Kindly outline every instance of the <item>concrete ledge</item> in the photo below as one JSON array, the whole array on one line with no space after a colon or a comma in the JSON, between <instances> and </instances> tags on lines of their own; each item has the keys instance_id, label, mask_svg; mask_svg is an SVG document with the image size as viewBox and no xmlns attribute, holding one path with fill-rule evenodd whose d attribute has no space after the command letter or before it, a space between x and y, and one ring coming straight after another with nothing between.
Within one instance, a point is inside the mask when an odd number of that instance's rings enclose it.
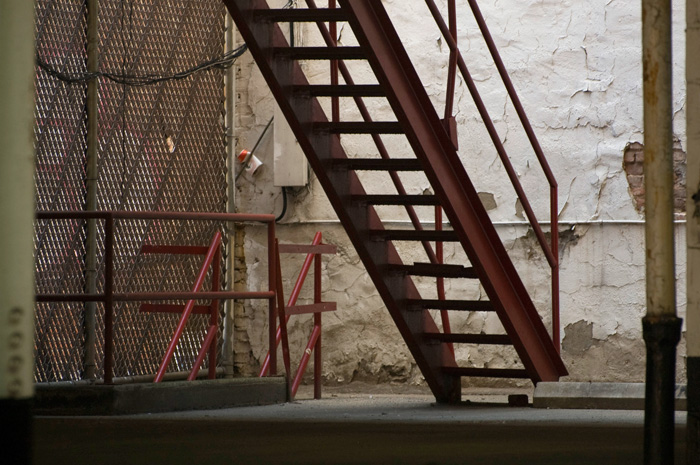
<instances>
[{"instance_id":1,"label":"concrete ledge","mask_svg":"<svg viewBox=\"0 0 700 465\"><path fill-rule=\"evenodd\" d=\"M621 410L644 410L645 394L645 383L584 383L540 382L536 386L533 398L533 407L538 408L569 409L598 409ZM676 390L676 410L683 411L687 409L686 392L686 385L677 385Z\"/></svg>"},{"instance_id":2,"label":"concrete ledge","mask_svg":"<svg viewBox=\"0 0 700 465\"><path fill-rule=\"evenodd\" d=\"M34 414L41 415L117 415L215 409L242 406L278 404L287 401L287 386L284 377L268 377L264 378L240 378L196 381L190 382L184 381L119 385L75 385L58 383L43 385L37 383L34 403Z\"/></svg>"}]
</instances>

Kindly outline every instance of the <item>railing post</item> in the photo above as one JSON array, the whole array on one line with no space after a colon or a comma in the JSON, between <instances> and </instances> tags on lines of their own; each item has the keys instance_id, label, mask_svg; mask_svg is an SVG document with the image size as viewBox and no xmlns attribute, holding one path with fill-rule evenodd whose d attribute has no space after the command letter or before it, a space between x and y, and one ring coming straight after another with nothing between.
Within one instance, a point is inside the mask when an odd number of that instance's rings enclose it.
<instances>
[{"instance_id":1,"label":"railing post","mask_svg":"<svg viewBox=\"0 0 700 465\"><path fill-rule=\"evenodd\" d=\"M322 395L322 314L319 312L314 314L314 331L318 330L318 335L315 344L314 351L314 399L321 399ZM314 256L314 303L318 304L322 302L322 254L319 253ZM319 244L321 241L320 232L319 234Z\"/></svg>"},{"instance_id":2,"label":"railing post","mask_svg":"<svg viewBox=\"0 0 700 465\"><path fill-rule=\"evenodd\" d=\"M457 66L457 60L458 56L456 50L450 49L448 73L448 78L445 111L444 117L446 121L451 117L453 113ZM448 10L450 31L456 44L457 42L457 23L456 0L448 0Z\"/></svg>"},{"instance_id":3,"label":"railing post","mask_svg":"<svg viewBox=\"0 0 700 465\"><path fill-rule=\"evenodd\" d=\"M551 219L550 223L551 247L552 254L555 259L555 265L551 267L552 278L552 337L557 353L561 354L560 315L560 298L559 294L560 290L559 280L560 276L560 269L558 219L558 188L555 183L550 189L550 213Z\"/></svg>"},{"instance_id":4,"label":"railing post","mask_svg":"<svg viewBox=\"0 0 700 465\"><path fill-rule=\"evenodd\" d=\"M284 301L281 271L281 263L279 249L279 243L275 239L274 252L276 256L276 274L275 274L277 286L277 314L279 318L282 340L282 347L283 361L288 388L288 396L293 396L291 386L292 378L287 326L286 314Z\"/></svg>"},{"instance_id":5,"label":"railing post","mask_svg":"<svg viewBox=\"0 0 700 465\"><path fill-rule=\"evenodd\" d=\"M104 318L105 324L105 331L104 338L105 342L104 351L104 384L112 384L113 381L114 369L113 365L114 361L113 321L114 317L113 312L114 297L113 278L113 269L114 263L113 259L114 219L113 215L109 214L105 220L105 282L104 286L105 292L105 314Z\"/></svg>"},{"instance_id":6,"label":"railing post","mask_svg":"<svg viewBox=\"0 0 700 465\"><path fill-rule=\"evenodd\" d=\"M221 255L221 243L217 248L212 264L212 291L217 292L220 290ZM215 332L209 348L209 369L208 373L209 379L216 379L217 351L218 340ZM210 327L218 326L219 303L219 299L213 299L211 303Z\"/></svg>"},{"instance_id":7,"label":"railing post","mask_svg":"<svg viewBox=\"0 0 700 465\"><path fill-rule=\"evenodd\" d=\"M276 307L275 303L276 295L269 299L268 323L269 351L270 363L269 374L273 376L277 374L277 370L276 323ZM269 290L278 293L277 286L276 271L278 267L277 260L277 255L275 252L275 226L273 221L268 224L268 268Z\"/></svg>"}]
</instances>

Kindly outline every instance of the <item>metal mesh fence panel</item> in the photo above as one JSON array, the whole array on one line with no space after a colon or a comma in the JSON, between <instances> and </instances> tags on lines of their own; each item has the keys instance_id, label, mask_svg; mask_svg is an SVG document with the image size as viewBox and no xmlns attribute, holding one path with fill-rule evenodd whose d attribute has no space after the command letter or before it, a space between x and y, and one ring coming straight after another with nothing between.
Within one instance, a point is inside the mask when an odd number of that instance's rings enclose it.
<instances>
[{"instance_id":1,"label":"metal mesh fence panel","mask_svg":"<svg viewBox=\"0 0 700 465\"><path fill-rule=\"evenodd\" d=\"M98 155L97 210L225 212L226 200L223 70L209 69L181 78L140 85L100 78L98 88ZM224 53L224 8L220 0L100 0L99 5L99 72L122 77L167 77ZM85 210L86 191L86 83L64 81L37 67L36 180L38 210ZM179 291L189 291L202 264L202 256L142 254L142 245L207 245L220 223L196 221L152 221L118 220L115 227L114 285L116 293ZM83 304L41 304L36 307L37 382L71 380L83 378L85 332ZM116 303L114 319L115 377L148 375L156 372L180 315L140 312L140 303ZM83 292L85 284L86 227L83 221L39 221L36 227L37 293ZM86 73L86 12L83 0L61 1L37 0L37 56L54 69L72 76ZM201 346L209 318L193 314L168 371L190 370ZM104 328L102 305L98 305L96 342L98 377L103 374ZM98 292L102 292L104 280L103 222L97 221ZM209 277L203 289L211 287Z\"/></svg>"}]
</instances>

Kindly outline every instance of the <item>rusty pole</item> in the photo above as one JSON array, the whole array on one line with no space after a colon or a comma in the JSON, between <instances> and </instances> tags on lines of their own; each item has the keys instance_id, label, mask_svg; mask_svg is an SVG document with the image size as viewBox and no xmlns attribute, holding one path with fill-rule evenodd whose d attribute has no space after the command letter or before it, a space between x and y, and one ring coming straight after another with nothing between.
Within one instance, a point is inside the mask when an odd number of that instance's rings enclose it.
<instances>
[{"instance_id":1,"label":"rusty pole","mask_svg":"<svg viewBox=\"0 0 700 465\"><path fill-rule=\"evenodd\" d=\"M673 210L672 62L671 33L671 0L642 0L643 72L645 159L644 163L646 198L646 266L647 312L643 320L643 333L647 348L644 464L673 464L674 409L676 347L680 338L681 320L676 315Z\"/></svg>"},{"instance_id":2,"label":"rusty pole","mask_svg":"<svg viewBox=\"0 0 700 465\"><path fill-rule=\"evenodd\" d=\"M687 464L700 463L700 289L697 285L700 279L700 59L700 0L688 0L686 12L687 26L686 32L687 122L687 293L687 381L688 385L687 398Z\"/></svg>"},{"instance_id":3,"label":"rusty pole","mask_svg":"<svg viewBox=\"0 0 700 465\"><path fill-rule=\"evenodd\" d=\"M98 81L96 77L88 81L86 104L87 127L86 162L86 194L85 211L97 211L98 146ZM85 302L84 307L84 366L83 379L94 379L96 375L96 302ZM85 294L95 294L97 290L97 231L95 219L88 219L86 223L85 256ZM99 66L99 41L98 20L99 0L87 0L87 69L89 73L97 73Z\"/></svg>"},{"instance_id":4,"label":"rusty pole","mask_svg":"<svg viewBox=\"0 0 700 465\"><path fill-rule=\"evenodd\" d=\"M34 311L33 302L34 280L33 240L34 192L33 107L34 37L34 3L23 0L0 1L0 100L2 107L0 114L0 218L0 331L0 416L5 427L0 442L3 463L31 464L31 403L34 395L33 372L33 325Z\"/></svg>"}]
</instances>

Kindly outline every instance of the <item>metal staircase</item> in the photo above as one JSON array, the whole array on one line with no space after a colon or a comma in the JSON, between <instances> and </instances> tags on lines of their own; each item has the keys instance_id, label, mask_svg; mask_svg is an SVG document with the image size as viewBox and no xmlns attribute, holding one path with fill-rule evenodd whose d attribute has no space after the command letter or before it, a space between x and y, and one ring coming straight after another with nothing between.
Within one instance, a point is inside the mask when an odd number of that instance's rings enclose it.
<instances>
[{"instance_id":1,"label":"metal staircase","mask_svg":"<svg viewBox=\"0 0 700 465\"><path fill-rule=\"evenodd\" d=\"M530 378L533 382L554 381L567 374L561 358L479 198L457 154L453 125L438 116L380 0L338 0L338 8L317 8L313 0L306 1L308 8L270 9L265 0L223 0L299 142L364 265L438 402L457 402L460 398L461 376L512 378ZM458 367L452 344L512 345L522 361L523 369ZM449 300L440 291L438 299L423 299L418 292L414 277L436 277L439 283L445 278L479 280L490 300ZM496 312L507 334L450 334L446 312ZM278 24L285 22L317 22L326 47L291 47ZM348 158L340 140L344 134L371 134L381 158ZM332 73L330 85L310 85L299 62L303 60L326 60L343 78L344 85ZM389 174L397 193L369 194L357 173L363 171L383 171ZM404 206L414 228L393 230L381 221L376 206ZM432 187L434 195L407 195L398 173L406 171L424 172ZM372 121L362 97L386 97L396 117L396 121ZM412 148L416 158L392 158L382 140L384 134L404 134ZM375 74L378 85L355 85L345 60L367 60ZM440 220L432 230L423 228L414 209L431 205L446 215L453 229L442 231ZM411 241L421 244L429 258L426 263L403 263L394 242ZM442 263L442 242L460 242L470 262L467 266ZM335 22L348 22L360 46L336 46ZM338 98L353 98L363 119L359 121L340 121ZM319 98L333 98L330 118L326 115ZM442 332L429 311L440 310L443 317Z\"/></svg>"}]
</instances>

